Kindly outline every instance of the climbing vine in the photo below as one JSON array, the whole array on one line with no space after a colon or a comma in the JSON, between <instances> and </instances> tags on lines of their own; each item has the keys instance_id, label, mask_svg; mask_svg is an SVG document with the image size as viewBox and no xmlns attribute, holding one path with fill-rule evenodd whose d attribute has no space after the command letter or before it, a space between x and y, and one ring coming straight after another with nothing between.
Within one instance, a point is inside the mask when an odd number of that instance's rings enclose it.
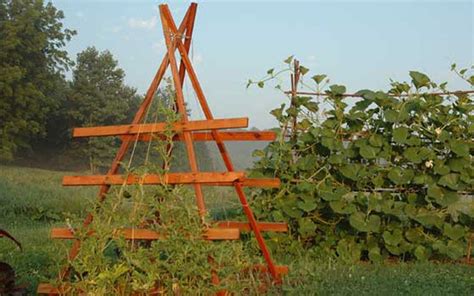
<instances>
[{"instance_id":1,"label":"climbing vine","mask_svg":"<svg viewBox=\"0 0 474 296\"><path fill-rule=\"evenodd\" d=\"M474 217L474 109L473 96L468 92L447 93L447 83L436 84L424 73L410 71L410 82L391 81L391 88L387 91L361 90L353 96L347 96L345 85L330 84L325 74L314 75L308 80L309 70L303 66L294 67L295 62L291 56L285 62L289 66L278 73L299 71L302 76L299 90L309 89L320 94L315 97L297 95L286 92L289 102L271 111L279 124L279 139L254 153L261 158L253 168L252 175L279 177L282 182L281 188L256 192L253 201L261 218L289 221L295 240L287 240L288 250L297 245L316 250L320 254L333 254L348 262L363 260L379 262L393 256L420 260L450 258L459 259L473 252L467 247L473 235ZM474 83L473 67L459 70L454 64L451 69L472 87ZM262 87L278 78L272 69L267 72L268 76L258 81L249 81L249 85ZM285 239L275 235L274 240Z\"/></svg>"}]
</instances>

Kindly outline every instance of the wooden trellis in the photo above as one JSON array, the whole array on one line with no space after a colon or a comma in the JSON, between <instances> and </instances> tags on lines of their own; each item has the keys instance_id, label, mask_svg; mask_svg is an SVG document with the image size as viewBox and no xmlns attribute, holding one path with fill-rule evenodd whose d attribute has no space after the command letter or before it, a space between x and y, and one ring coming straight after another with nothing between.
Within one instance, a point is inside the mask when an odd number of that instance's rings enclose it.
<instances>
[{"instance_id":1,"label":"wooden trellis","mask_svg":"<svg viewBox=\"0 0 474 296\"><path fill-rule=\"evenodd\" d=\"M98 198L102 202L112 185L133 184L155 185L166 184L191 184L194 188L199 214L203 217L206 211L202 189L202 186L229 186L234 187L248 221L217 221L216 226L205 231L205 240L239 239L240 232L247 231L253 232L266 263L264 266L255 266L261 271L270 273L275 283L281 283L281 275L288 272L287 266L275 266L262 235L262 231L286 232L288 227L285 223L277 223L257 222L247 200L243 187L278 187L281 182L277 179L257 179L247 178L244 172L236 172L224 141L271 141L275 139L275 134L267 131L239 131L235 132L221 131L221 129L244 128L248 127L248 118L215 119L210 109L188 54L190 48L197 7L197 3L191 3L179 27L175 24L167 4L160 5L159 9L167 51L149 88L144 99L130 125L123 125L79 128L74 129L73 137L121 136L122 142L109 170L106 175L82 176L66 176L63 180L63 186L100 186ZM166 130L166 123L143 124L142 122L168 66L171 71L176 94L175 105L181 120L172 126L173 130L177 135L172 140L177 141L184 141L191 172L138 176L119 174L120 164L134 141L147 141L160 139L160 134ZM198 168L193 141L215 141L226 168L226 172L200 172ZM190 80L206 120L188 120L182 88L186 72ZM81 243L68 228L56 228L51 230L51 237L55 239L75 239L68 255L70 261L75 259L80 249ZM149 229L123 229L118 233L127 239L144 240L153 240L160 239L160 234ZM60 288L47 284L40 284L37 291L40 294L58 294L64 292L65 287ZM61 271L60 280L66 279L71 269L68 265ZM82 224L86 228L92 223L93 215L89 213ZM213 283L218 284L219 280L217 274L213 272ZM179 68L175 54L177 49L180 59ZM93 228L88 233L93 234Z\"/></svg>"}]
</instances>

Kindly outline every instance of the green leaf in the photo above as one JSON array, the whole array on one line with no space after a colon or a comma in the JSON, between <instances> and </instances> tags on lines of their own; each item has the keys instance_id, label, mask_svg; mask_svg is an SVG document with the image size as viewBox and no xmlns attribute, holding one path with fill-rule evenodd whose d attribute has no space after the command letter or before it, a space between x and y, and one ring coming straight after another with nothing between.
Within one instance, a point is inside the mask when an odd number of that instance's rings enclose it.
<instances>
[{"instance_id":1,"label":"green leaf","mask_svg":"<svg viewBox=\"0 0 474 296\"><path fill-rule=\"evenodd\" d=\"M264 86L264 81L260 81L257 83L258 87L263 88Z\"/></svg>"},{"instance_id":2,"label":"green leaf","mask_svg":"<svg viewBox=\"0 0 474 296\"><path fill-rule=\"evenodd\" d=\"M360 261L361 253L361 247L357 243L352 240L347 239L343 239L338 242L336 250L337 254L342 261L348 263L355 263Z\"/></svg>"},{"instance_id":3,"label":"green leaf","mask_svg":"<svg viewBox=\"0 0 474 296\"><path fill-rule=\"evenodd\" d=\"M302 76L303 75L304 75L309 72L309 69L303 66L301 66L300 65L299 70Z\"/></svg>"},{"instance_id":4,"label":"green leaf","mask_svg":"<svg viewBox=\"0 0 474 296\"><path fill-rule=\"evenodd\" d=\"M359 166L361 165L353 164L348 164L343 166L338 170L342 173L342 175L345 177L352 180L357 181L358 179L358 173L361 167Z\"/></svg>"},{"instance_id":5,"label":"green leaf","mask_svg":"<svg viewBox=\"0 0 474 296\"><path fill-rule=\"evenodd\" d=\"M386 244L394 246L396 246L402 242L403 238L403 237L402 233L400 229L396 229L392 232L386 231L383 232L383 238Z\"/></svg>"},{"instance_id":6,"label":"green leaf","mask_svg":"<svg viewBox=\"0 0 474 296\"><path fill-rule=\"evenodd\" d=\"M461 140L451 140L449 144L450 144L450 148L453 152L459 156L463 157L465 156L469 156L469 145L465 142Z\"/></svg>"},{"instance_id":7,"label":"green leaf","mask_svg":"<svg viewBox=\"0 0 474 296\"><path fill-rule=\"evenodd\" d=\"M457 224L453 226L450 224L446 223L444 226L443 230L443 234L451 239L455 241L461 239L465 234L465 229L461 225Z\"/></svg>"},{"instance_id":8,"label":"green leaf","mask_svg":"<svg viewBox=\"0 0 474 296\"><path fill-rule=\"evenodd\" d=\"M317 83L315 84L319 84L328 76L324 74L318 74L320 75L315 75L311 78Z\"/></svg>"},{"instance_id":9,"label":"green leaf","mask_svg":"<svg viewBox=\"0 0 474 296\"><path fill-rule=\"evenodd\" d=\"M370 215L367 220L365 214L361 212L360 212L355 212L350 216L349 221L351 226L357 230L361 232L379 232L381 221L380 217L376 215Z\"/></svg>"},{"instance_id":10,"label":"green leaf","mask_svg":"<svg viewBox=\"0 0 474 296\"><path fill-rule=\"evenodd\" d=\"M359 151L361 156L367 159L373 159L377 157L377 155L380 151L380 149L368 145L364 145L360 147L360 151Z\"/></svg>"},{"instance_id":11,"label":"green leaf","mask_svg":"<svg viewBox=\"0 0 474 296\"><path fill-rule=\"evenodd\" d=\"M315 235L316 225L310 218L306 217L307 218L302 218L298 220L298 233L304 238L311 237Z\"/></svg>"},{"instance_id":12,"label":"green leaf","mask_svg":"<svg viewBox=\"0 0 474 296\"><path fill-rule=\"evenodd\" d=\"M313 199L305 199L304 201L300 201L297 203L299 208L306 212L310 212L316 209L317 205L316 201Z\"/></svg>"},{"instance_id":13,"label":"green leaf","mask_svg":"<svg viewBox=\"0 0 474 296\"><path fill-rule=\"evenodd\" d=\"M413 179L414 175L414 174L413 170L409 169L403 169L396 167L391 169L390 170L387 176L391 181L397 185L400 185L407 184Z\"/></svg>"},{"instance_id":14,"label":"green leaf","mask_svg":"<svg viewBox=\"0 0 474 296\"><path fill-rule=\"evenodd\" d=\"M463 244L461 242L457 241L449 241L447 245L446 252L446 253L451 259L456 260L462 257L464 257L463 256L465 252L465 248Z\"/></svg>"},{"instance_id":15,"label":"green leaf","mask_svg":"<svg viewBox=\"0 0 474 296\"><path fill-rule=\"evenodd\" d=\"M292 60L293 62L294 55L292 55L290 56L284 60L284 63L289 64L291 64Z\"/></svg>"},{"instance_id":16,"label":"green leaf","mask_svg":"<svg viewBox=\"0 0 474 296\"><path fill-rule=\"evenodd\" d=\"M270 68L272 69L267 70L267 74L269 75L273 75L274 71L274 68Z\"/></svg>"},{"instance_id":17,"label":"green leaf","mask_svg":"<svg viewBox=\"0 0 474 296\"><path fill-rule=\"evenodd\" d=\"M415 86L418 89L422 87L428 87L430 82L431 82L428 76L422 73L415 71L410 71L409 73L412 79L412 82Z\"/></svg>"},{"instance_id":18,"label":"green leaf","mask_svg":"<svg viewBox=\"0 0 474 296\"><path fill-rule=\"evenodd\" d=\"M428 249L421 245L420 245L415 248L414 254L417 259L417 260L421 261L425 261L429 259L430 255L431 255Z\"/></svg>"},{"instance_id":19,"label":"green leaf","mask_svg":"<svg viewBox=\"0 0 474 296\"><path fill-rule=\"evenodd\" d=\"M393 141L394 141L401 144L405 143L408 137L409 133L409 129L405 127L398 127L400 128L395 128L392 135L393 137Z\"/></svg>"},{"instance_id":20,"label":"green leaf","mask_svg":"<svg viewBox=\"0 0 474 296\"><path fill-rule=\"evenodd\" d=\"M369 249L368 255L370 260L375 263L382 263L383 259L383 258L380 252L380 248L378 247L373 247Z\"/></svg>"},{"instance_id":21,"label":"green leaf","mask_svg":"<svg viewBox=\"0 0 474 296\"><path fill-rule=\"evenodd\" d=\"M374 134L369 137L369 141L370 145L374 146L375 147L382 147L384 142L384 139L382 135L378 134Z\"/></svg>"},{"instance_id":22,"label":"green leaf","mask_svg":"<svg viewBox=\"0 0 474 296\"><path fill-rule=\"evenodd\" d=\"M459 179L460 175L456 173L451 173L443 176L438 180L438 184L442 186L444 186L454 190L458 190L459 188Z\"/></svg>"},{"instance_id":23,"label":"green leaf","mask_svg":"<svg viewBox=\"0 0 474 296\"><path fill-rule=\"evenodd\" d=\"M331 93L335 95L341 95L345 93L346 91L346 87L342 85L331 85L329 88Z\"/></svg>"}]
</instances>

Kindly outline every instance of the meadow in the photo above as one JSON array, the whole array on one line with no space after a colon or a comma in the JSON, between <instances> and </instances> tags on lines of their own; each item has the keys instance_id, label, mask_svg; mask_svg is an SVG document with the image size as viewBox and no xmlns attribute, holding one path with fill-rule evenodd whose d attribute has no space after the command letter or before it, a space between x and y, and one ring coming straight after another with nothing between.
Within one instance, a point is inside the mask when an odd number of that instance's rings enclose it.
<instances>
[{"instance_id":1,"label":"meadow","mask_svg":"<svg viewBox=\"0 0 474 296\"><path fill-rule=\"evenodd\" d=\"M9 263L16 270L18 283L26 286L33 294L38 283L52 278L57 274L66 255L65 243L54 241L49 238L49 231L52 226L64 226L67 219L85 217L88 208L96 196L96 188L66 188L61 186L61 178L68 172L62 172L20 167L0 166L0 228L6 229L22 243L24 251L19 251L12 242L4 238L0 240L0 261ZM393 262L382 264L363 263L352 265L343 264L332 258L322 258L313 253L303 252L298 256L277 256L276 261L282 264L289 264L290 272L281 288L273 291L275 294L298 295L382 295L472 295L474 291L474 267L461 263L441 263L437 262L411 263ZM227 214L231 215L236 204L224 191L207 192L209 206L216 216Z\"/></svg>"}]
</instances>

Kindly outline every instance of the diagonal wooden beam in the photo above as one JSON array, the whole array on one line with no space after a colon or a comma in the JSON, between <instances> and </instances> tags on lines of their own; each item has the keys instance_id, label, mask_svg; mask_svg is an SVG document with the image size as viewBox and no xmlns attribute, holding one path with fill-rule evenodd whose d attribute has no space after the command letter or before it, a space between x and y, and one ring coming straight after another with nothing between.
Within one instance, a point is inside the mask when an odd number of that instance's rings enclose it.
<instances>
[{"instance_id":1,"label":"diagonal wooden beam","mask_svg":"<svg viewBox=\"0 0 474 296\"><path fill-rule=\"evenodd\" d=\"M168 57L176 94L176 103L178 111L181 115L183 123L187 123L188 119L182 88L182 84L179 76L179 72L176 60L175 53L176 48L175 43L179 42L182 46L182 50L186 51L179 38L179 32L175 31L171 32L168 21L164 17L163 13L165 5L159 5L160 12L160 16L162 23L163 32L168 52ZM196 157L191 135L189 131L184 131L183 134L191 172L198 172L199 170L196 159ZM201 186L198 184L194 184L194 189L196 196L196 201L200 216L203 217L206 215L206 210ZM172 37L176 41L172 42Z\"/></svg>"}]
</instances>

